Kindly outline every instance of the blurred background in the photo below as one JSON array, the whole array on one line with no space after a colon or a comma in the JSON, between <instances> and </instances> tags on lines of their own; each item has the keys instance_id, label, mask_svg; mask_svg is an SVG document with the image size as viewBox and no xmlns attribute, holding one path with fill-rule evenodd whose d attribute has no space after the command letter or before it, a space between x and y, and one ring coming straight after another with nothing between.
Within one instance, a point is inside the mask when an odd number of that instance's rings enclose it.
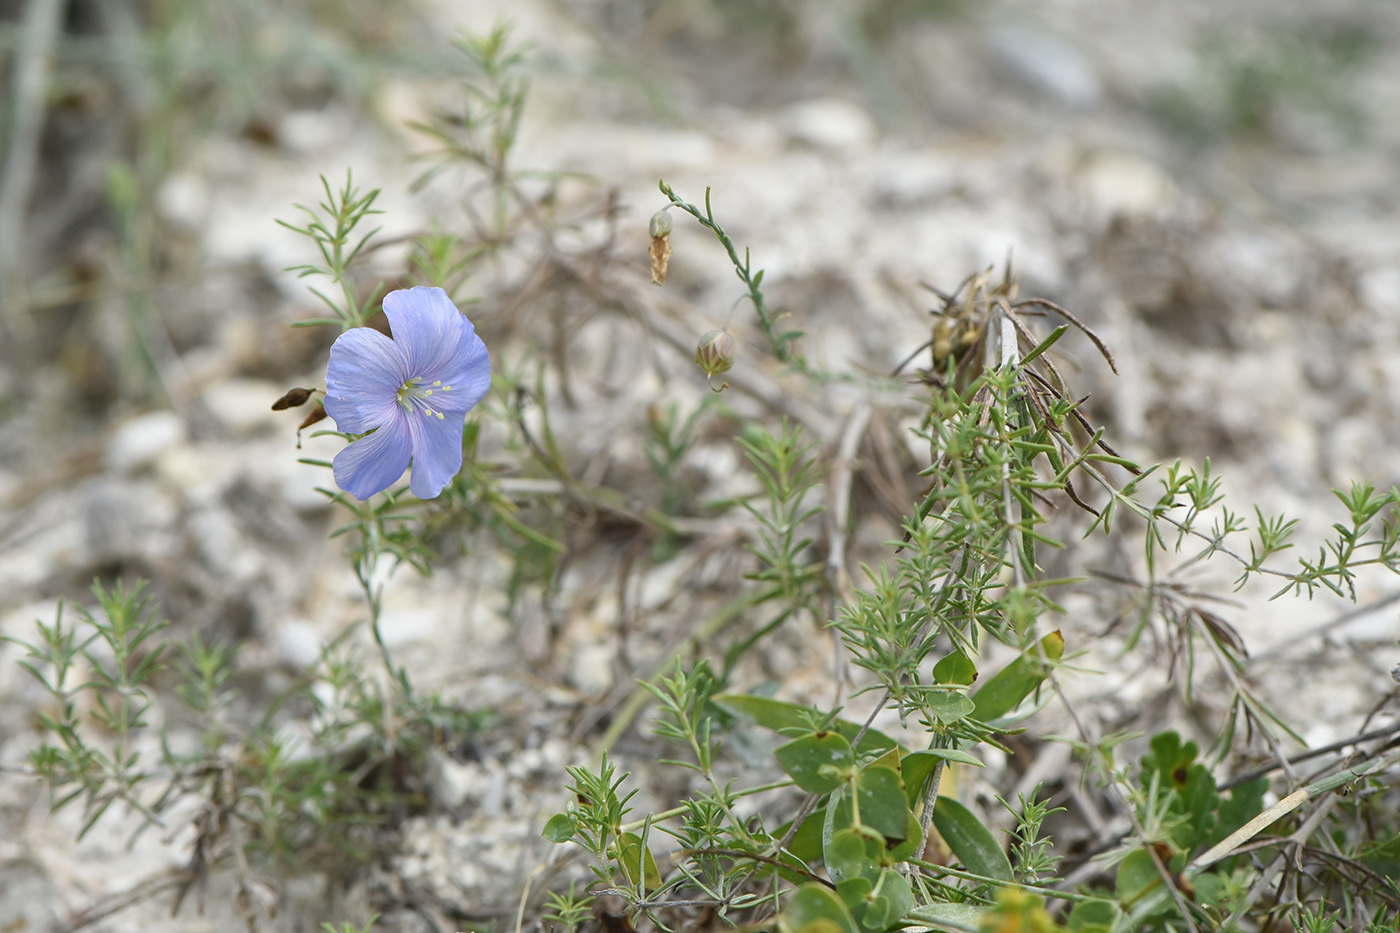
<instances>
[{"instance_id":1,"label":"blurred background","mask_svg":"<svg viewBox=\"0 0 1400 933\"><path fill-rule=\"evenodd\" d=\"M421 131L461 113L462 80L481 71L453 42L506 24L528 88L512 159L560 218L558 241L494 240L459 290L499 364L547 349L571 360L583 383L560 418L580 470L611 444L609 483L627 489L628 457L642 465L649 405L704 398L704 381L675 349L617 353L641 326L627 320L548 329L581 291L541 263L542 249L601 256L644 283L648 217L662 205L658 177L697 203L708 186L729 231L766 270L771 305L790 313L819 365L886 374L928 336L929 285L944 290L1010 255L1023 290L1069 307L1113 348L1122 377L1112 377L1085 342L1069 347L1069 369L1121 450L1145 460L1212 457L1233 492L1326 530L1330 488L1358 479L1400 483L1400 6L1388 0L1184 0L1172 3L993 0L0 0L0 633L23 638L64 599L85 601L90 581L144 578L178 629L242 642L248 693L272 692L356 614L318 469L297 463L295 422L268 409L289 386L321 384L333 329L289 327L321 310L291 267L316 259L307 242L275 221L304 223L326 180L380 189L381 231L361 270L366 282L404 283L425 234L479 234L481 165L439 167L443 139ZM465 702L531 725L444 767L453 805L427 815L354 884L323 901L326 871L287 897L286 929L314 929L316 904L353 903L388 915L387 929L428 929L429 903L443 924L505 915L538 854L537 808L497 798L554 793L590 718L578 709L635 679L592 613L564 625L499 594L469 609L446 573L390 603L396 650L429 685L461 684ZM158 903L100 917L84 914L178 859L151 833L132 851L121 831L73 844L73 822L49 816L44 794L17 769L35 740L24 715L4 716L0 739L0 930L28 904L28 923L195 930ZM1374 651L1396 637L1390 615L1363 612L1322 648L1310 632L1326 611L1302 604L1238 626L1275 654L1283 708L1307 712L1315 740L1335 738L1338 721L1370 705L1394 659ZM743 341L754 335L731 270L708 233L678 221L668 294L685 306L683 335L728 325ZM43 699L16 669L17 647L0 647L0 704L31 712ZM738 462L717 448L693 482L723 487ZM1310 693L1318 659L1351 675ZM853 404L838 386L812 404L838 416ZM732 402L744 414L780 411L758 393ZM798 638L771 665L806 664ZM337 448L303 437L314 456Z\"/></svg>"}]
</instances>

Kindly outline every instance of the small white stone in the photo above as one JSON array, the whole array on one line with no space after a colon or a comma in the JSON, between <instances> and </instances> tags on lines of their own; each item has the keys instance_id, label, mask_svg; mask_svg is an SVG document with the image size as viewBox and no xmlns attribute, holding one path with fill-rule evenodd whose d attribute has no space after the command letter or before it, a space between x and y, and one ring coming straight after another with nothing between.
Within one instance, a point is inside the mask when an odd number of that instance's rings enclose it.
<instances>
[{"instance_id":1,"label":"small white stone","mask_svg":"<svg viewBox=\"0 0 1400 933\"><path fill-rule=\"evenodd\" d=\"M186 439L186 429L183 419L173 411L165 410L141 415L122 424L113 435L105 454L108 467L120 473L132 473L149 466Z\"/></svg>"},{"instance_id":2,"label":"small white stone","mask_svg":"<svg viewBox=\"0 0 1400 933\"><path fill-rule=\"evenodd\" d=\"M321 657L322 641L315 627L305 620L293 620L282 626L277 638L277 647L280 658L287 664L300 668L309 668L316 664Z\"/></svg>"},{"instance_id":3,"label":"small white stone","mask_svg":"<svg viewBox=\"0 0 1400 933\"><path fill-rule=\"evenodd\" d=\"M1129 153L1104 151L1092 154L1082 167L1078 180L1091 221L1099 227L1105 227L1117 217L1132 219L1153 217L1160 214L1176 200L1176 187L1170 177L1160 168L1146 159Z\"/></svg>"},{"instance_id":4,"label":"small white stone","mask_svg":"<svg viewBox=\"0 0 1400 933\"><path fill-rule=\"evenodd\" d=\"M245 379L228 379L209 386L201 396L203 403L219 424L233 434L242 435L253 434L286 423L282 413L271 411L271 405L287 390L270 382Z\"/></svg>"},{"instance_id":5,"label":"small white stone","mask_svg":"<svg viewBox=\"0 0 1400 933\"><path fill-rule=\"evenodd\" d=\"M1097 104L1102 96L1101 82L1087 58L1078 50L1055 36L1020 25L1005 25L992 28L986 36L986 46L998 61L1020 80L1064 104L1076 108L1088 108Z\"/></svg>"},{"instance_id":6,"label":"small white stone","mask_svg":"<svg viewBox=\"0 0 1400 933\"><path fill-rule=\"evenodd\" d=\"M157 208L162 218L171 224L192 232L198 232L207 225L211 198L208 184L201 176L186 172L179 172L167 177L157 192Z\"/></svg>"},{"instance_id":7,"label":"small white stone","mask_svg":"<svg viewBox=\"0 0 1400 933\"><path fill-rule=\"evenodd\" d=\"M855 152L869 147L877 138L877 128L874 120L866 110L851 102L835 98L819 98L793 104L784 111L780 121L783 129L790 139L816 148L841 152Z\"/></svg>"},{"instance_id":8,"label":"small white stone","mask_svg":"<svg viewBox=\"0 0 1400 933\"><path fill-rule=\"evenodd\" d=\"M316 110L300 110L288 112L281 120L278 127L278 140L286 149L300 153L308 153L336 148L345 142L352 128L348 114L336 107Z\"/></svg>"}]
</instances>

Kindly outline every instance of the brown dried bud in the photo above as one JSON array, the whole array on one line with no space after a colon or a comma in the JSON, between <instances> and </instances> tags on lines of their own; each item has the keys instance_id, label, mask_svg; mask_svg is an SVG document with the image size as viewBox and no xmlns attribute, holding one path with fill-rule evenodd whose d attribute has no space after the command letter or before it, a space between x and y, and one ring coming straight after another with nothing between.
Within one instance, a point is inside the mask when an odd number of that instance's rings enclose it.
<instances>
[{"instance_id":1,"label":"brown dried bud","mask_svg":"<svg viewBox=\"0 0 1400 933\"><path fill-rule=\"evenodd\" d=\"M290 390L271 405L272 410L278 411L301 406L307 401L315 390L314 388L298 387Z\"/></svg>"},{"instance_id":2,"label":"brown dried bud","mask_svg":"<svg viewBox=\"0 0 1400 933\"><path fill-rule=\"evenodd\" d=\"M314 409L307 414L303 421L299 426L297 432L297 448L301 450L301 439L300 434L302 430L311 426L326 418L327 414L323 404L317 404Z\"/></svg>"},{"instance_id":3,"label":"brown dried bud","mask_svg":"<svg viewBox=\"0 0 1400 933\"><path fill-rule=\"evenodd\" d=\"M650 260L653 284L663 285L665 281L671 252L669 236L673 228L673 222L668 212L663 210L654 214L649 223L649 232L652 238L650 249Z\"/></svg>"},{"instance_id":4,"label":"brown dried bud","mask_svg":"<svg viewBox=\"0 0 1400 933\"><path fill-rule=\"evenodd\" d=\"M304 429L326 418L327 414L323 404L318 404L305 418L299 426L298 430Z\"/></svg>"},{"instance_id":5,"label":"brown dried bud","mask_svg":"<svg viewBox=\"0 0 1400 933\"><path fill-rule=\"evenodd\" d=\"M944 363L953 353L953 341L952 328L946 318L940 318L934 326L931 344L933 361L935 365L941 367Z\"/></svg>"}]
</instances>

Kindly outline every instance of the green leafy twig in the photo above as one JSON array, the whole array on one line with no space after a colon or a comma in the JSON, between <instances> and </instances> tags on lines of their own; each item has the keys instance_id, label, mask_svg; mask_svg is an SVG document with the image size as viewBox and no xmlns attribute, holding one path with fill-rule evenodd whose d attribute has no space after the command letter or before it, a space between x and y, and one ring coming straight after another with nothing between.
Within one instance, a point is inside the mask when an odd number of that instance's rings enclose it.
<instances>
[{"instance_id":1,"label":"green leafy twig","mask_svg":"<svg viewBox=\"0 0 1400 933\"><path fill-rule=\"evenodd\" d=\"M733 240L715 218L710 203L710 188L706 189L704 210L680 198L663 179L659 184L660 191L670 200L671 205L688 213L702 225L713 232L725 249L738 277L745 285L758 317L760 324L778 361L804 369L804 360L794 355L793 342L804 334L799 330L776 331L775 327L777 322L767 307L761 286L765 270L752 271L749 251L746 247L742 261Z\"/></svg>"}]
</instances>

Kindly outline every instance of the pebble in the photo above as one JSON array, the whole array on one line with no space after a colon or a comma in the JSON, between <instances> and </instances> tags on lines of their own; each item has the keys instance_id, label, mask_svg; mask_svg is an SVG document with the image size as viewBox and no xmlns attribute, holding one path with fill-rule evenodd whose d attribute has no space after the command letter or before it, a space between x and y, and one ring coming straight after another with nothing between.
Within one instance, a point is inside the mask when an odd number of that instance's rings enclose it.
<instances>
[{"instance_id":1,"label":"pebble","mask_svg":"<svg viewBox=\"0 0 1400 933\"><path fill-rule=\"evenodd\" d=\"M287 387L261 380L235 378L218 382L208 387L201 395L201 401L216 423L230 434L244 436L256 434L286 425L288 421L284 412L271 411L271 404L284 394Z\"/></svg>"},{"instance_id":2,"label":"pebble","mask_svg":"<svg viewBox=\"0 0 1400 933\"><path fill-rule=\"evenodd\" d=\"M790 140L819 149L844 154L853 154L871 146L877 138L878 132L874 119L866 110L858 105L839 98L818 98L799 102L786 108L780 116L780 125Z\"/></svg>"},{"instance_id":3,"label":"pebble","mask_svg":"<svg viewBox=\"0 0 1400 933\"><path fill-rule=\"evenodd\" d=\"M115 430L108 444L105 459L108 468L118 473L131 474L151 466L175 447L186 441L187 431L183 419L173 411L164 410L147 413L128 420Z\"/></svg>"},{"instance_id":4,"label":"pebble","mask_svg":"<svg viewBox=\"0 0 1400 933\"><path fill-rule=\"evenodd\" d=\"M297 619L286 622L280 628L277 634L277 647L279 658L285 663L298 668L310 668L320 660L322 649L322 640L317 630L309 621Z\"/></svg>"},{"instance_id":5,"label":"pebble","mask_svg":"<svg viewBox=\"0 0 1400 933\"><path fill-rule=\"evenodd\" d=\"M996 61L1028 86L1063 104L1076 109L1087 109L1099 104L1103 93L1101 82L1091 63L1081 51L1059 38L1034 28L1015 24L994 26L985 34L985 45Z\"/></svg>"}]
</instances>

